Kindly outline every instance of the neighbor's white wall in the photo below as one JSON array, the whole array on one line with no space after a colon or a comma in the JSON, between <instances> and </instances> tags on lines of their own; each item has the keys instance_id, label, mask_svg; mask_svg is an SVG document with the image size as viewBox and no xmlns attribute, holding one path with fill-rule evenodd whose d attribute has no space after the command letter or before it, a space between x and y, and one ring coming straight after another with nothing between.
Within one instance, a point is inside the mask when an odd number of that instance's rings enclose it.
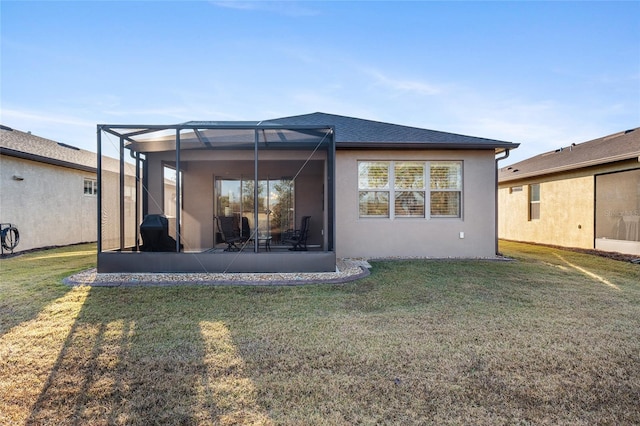
<instances>
[{"instance_id":1,"label":"neighbor's white wall","mask_svg":"<svg viewBox=\"0 0 640 426\"><path fill-rule=\"evenodd\" d=\"M84 177L96 179L96 174L2 155L0 159L0 222L14 224L20 232L20 242L15 251L20 251L42 247L96 241L97 237L96 196L84 196ZM23 181L13 180L13 175L22 177Z\"/></svg>"},{"instance_id":2,"label":"neighbor's white wall","mask_svg":"<svg viewBox=\"0 0 640 426\"><path fill-rule=\"evenodd\" d=\"M336 253L338 257L364 257L369 258L392 257L491 257L495 257L495 164L493 151L398 151L354 151L341 150L337 152L336 167ZM409 160L414 161L447 160L463 161L463 210L461 218L435 218L431 219L413 218L390 219L384 218L358 218L358 174L357 163L362 160ZM464 232L464 238L460 239L460 232Z\"/></svg>"}]
</instances>

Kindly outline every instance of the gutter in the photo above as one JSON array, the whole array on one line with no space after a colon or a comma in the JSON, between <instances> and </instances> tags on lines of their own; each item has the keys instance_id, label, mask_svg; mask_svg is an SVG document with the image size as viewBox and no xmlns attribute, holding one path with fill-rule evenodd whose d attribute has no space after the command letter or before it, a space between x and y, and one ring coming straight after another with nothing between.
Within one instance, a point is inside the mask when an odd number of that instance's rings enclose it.
<instances>
[{"instance_id":1,"label":"gutter","mask_svg":"<svg viewBox=\"0 0 640 426\"><path fill-rule=\"evenodd\" d=\"M458 143L442 142L336 142L336 149L354 149L358 150L367 149L422 149L455 150L491 150L502 149L506 151L517 148L519 144L512 143L508 142L487 144L483 143L470 143L462 142Z\"/></svg>"},{"instance_id":2,"label":"gutter","mask_svg":"<svg viewBox=\"0 0 640 426\"><path fill-rule=\"evenodd\" d=\"M503 156L495 159L495 203L494 218L495 216L495 254L497 255L499 254L498 243L498 225L499 227L498 218L498 170L499 172L498 162L508 158L510 154L510 150L506 149Z\"/></svg>"},{"instance_id":3,"label":"gutter","mask_svg":"<svg viewBox=\"0 0 640 426\"><path fill-rule=\"evenodd\" d=\"M583 161L577 163L573 163L569 165L557 166L545 169L541 169L519 173L516 175L511 175L503 176L500 182L509 182L530 177L547 175L594 166L598 166L615 162L635 159L638 158L640 163L640 152L632 152L608 157L591 160Z\"/></svg>"}]
</instances>

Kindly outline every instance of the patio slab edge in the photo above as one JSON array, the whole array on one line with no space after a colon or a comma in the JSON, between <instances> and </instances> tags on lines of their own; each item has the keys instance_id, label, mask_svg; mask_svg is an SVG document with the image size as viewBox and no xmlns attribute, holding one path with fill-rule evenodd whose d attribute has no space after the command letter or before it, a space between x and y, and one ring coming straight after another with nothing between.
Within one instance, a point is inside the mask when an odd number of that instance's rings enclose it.
<instances>
[{"instance_id":1,"label":"patio slab edge","mask_svg":"<svg viewBox=\"0 0 640 426\"><path fill-rule=\"evenodd\" d=\"M344 261L343 268L335 272L303 273L257 273L253 274L243 273L144 273L118 273L99 274L95 268L79 272L63 279L63 283L69 286L111 287L190 286L295 286L317 284L338 284L351 282L369 276L369 269L360 262L354 262Z\"/></svg>"}]
</instances>

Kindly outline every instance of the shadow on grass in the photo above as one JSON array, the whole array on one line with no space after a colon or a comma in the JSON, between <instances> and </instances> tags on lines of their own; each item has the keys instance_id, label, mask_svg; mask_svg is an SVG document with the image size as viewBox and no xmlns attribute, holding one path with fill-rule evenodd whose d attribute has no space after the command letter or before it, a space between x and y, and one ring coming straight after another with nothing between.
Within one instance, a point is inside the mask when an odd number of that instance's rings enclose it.
<instances>
[{"instance_id":1,"label":"shadow on grass","mask_svg":"<svg viewBox=\"0 0 640 426\"><path fill-rule=\"evenodd\" d=\"M41 291L30 291L26 294L12 297L10 300L0 300L0 331L0 337L13 328L36 317L43 309L51 303L67 294L70 288L61 284ZM1 291L6 291L4 285Z\"/></svg>"},{"instance_id":2,"label":"shadow on grass","mask_svg":"<svg viewBox=\"0 0 640 426\"><path fill-rule=\"evenodd\" d=\"M3 399L23 410L10 418L26 424L242 424L278 422L292 424L419 424L426 419L435 424L510 424L538 422L570 424L638 424L638 325L640 296L636 265L622 265L581 255L562 254L562 258L619 286L621 292L561 262L553 252L540 250L515 262L433 261L377 262L371 277L349 285L284 288L236 288L182 287L74 289L54 304L67 307L68 314L44 313L24 329L24 333L0 348L1 378L32 368L32 359L49 357L40 369L18 383L30 393L20 400L8 390ZM57 320L58 336L45 348L38 330ZM33 358L25 359L19 349Z\"/></svg>"},{"instance_id":3,"label":"shadow on grass","mask_svg":"<svg viewBox=\"0 0 640 426\"><path fill-rule=\"evenodd\" d=\"M233 343L229 329L217 314L201 307L213 304L197 305L185 291L142 289L91 289L70 331L25 424L33 425L51 422L58 424L89 424L97 422L112 424L234 424L269 423L268 417L256 402L256 391L251 381L244 374L244 363Z\"/></svg>"},{"instance_id":4,"label":"shadow on grass","mask_svg":"<svg viewBox=\"0 0 640 426\"><path fill-rule=\"evenodd\" d=\"M22 323L34 319L42 310L55 301L65 296L71 289L60 281L73 272L89 268L95 265L95 244L83 244L48 250L32 252L0 260L0 336Z\"/></svg>"}]
</instances>

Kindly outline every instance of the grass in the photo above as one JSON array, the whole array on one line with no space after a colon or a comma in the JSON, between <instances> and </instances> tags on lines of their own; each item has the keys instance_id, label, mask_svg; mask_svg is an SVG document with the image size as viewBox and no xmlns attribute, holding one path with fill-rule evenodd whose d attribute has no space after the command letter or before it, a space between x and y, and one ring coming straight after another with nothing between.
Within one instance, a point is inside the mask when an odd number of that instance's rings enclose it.
<instances>
[{"instance_id":1,"label":"grass","mask_svg":"<svg viewBox=\"0 0 640 426\"><path fill-rule=\"evenodd\" d=\"M517 260L512 262L464 261L401 261L375 262L370 277L350 284L272 288L268 287L68 288L60 283L61 277L94 264L93 246L79 246L24 255L0 261L0 424L134 424L284 424L640 424L640 266L547 247L502 242L501 251Z\"/></svg>"}]
</instances>

